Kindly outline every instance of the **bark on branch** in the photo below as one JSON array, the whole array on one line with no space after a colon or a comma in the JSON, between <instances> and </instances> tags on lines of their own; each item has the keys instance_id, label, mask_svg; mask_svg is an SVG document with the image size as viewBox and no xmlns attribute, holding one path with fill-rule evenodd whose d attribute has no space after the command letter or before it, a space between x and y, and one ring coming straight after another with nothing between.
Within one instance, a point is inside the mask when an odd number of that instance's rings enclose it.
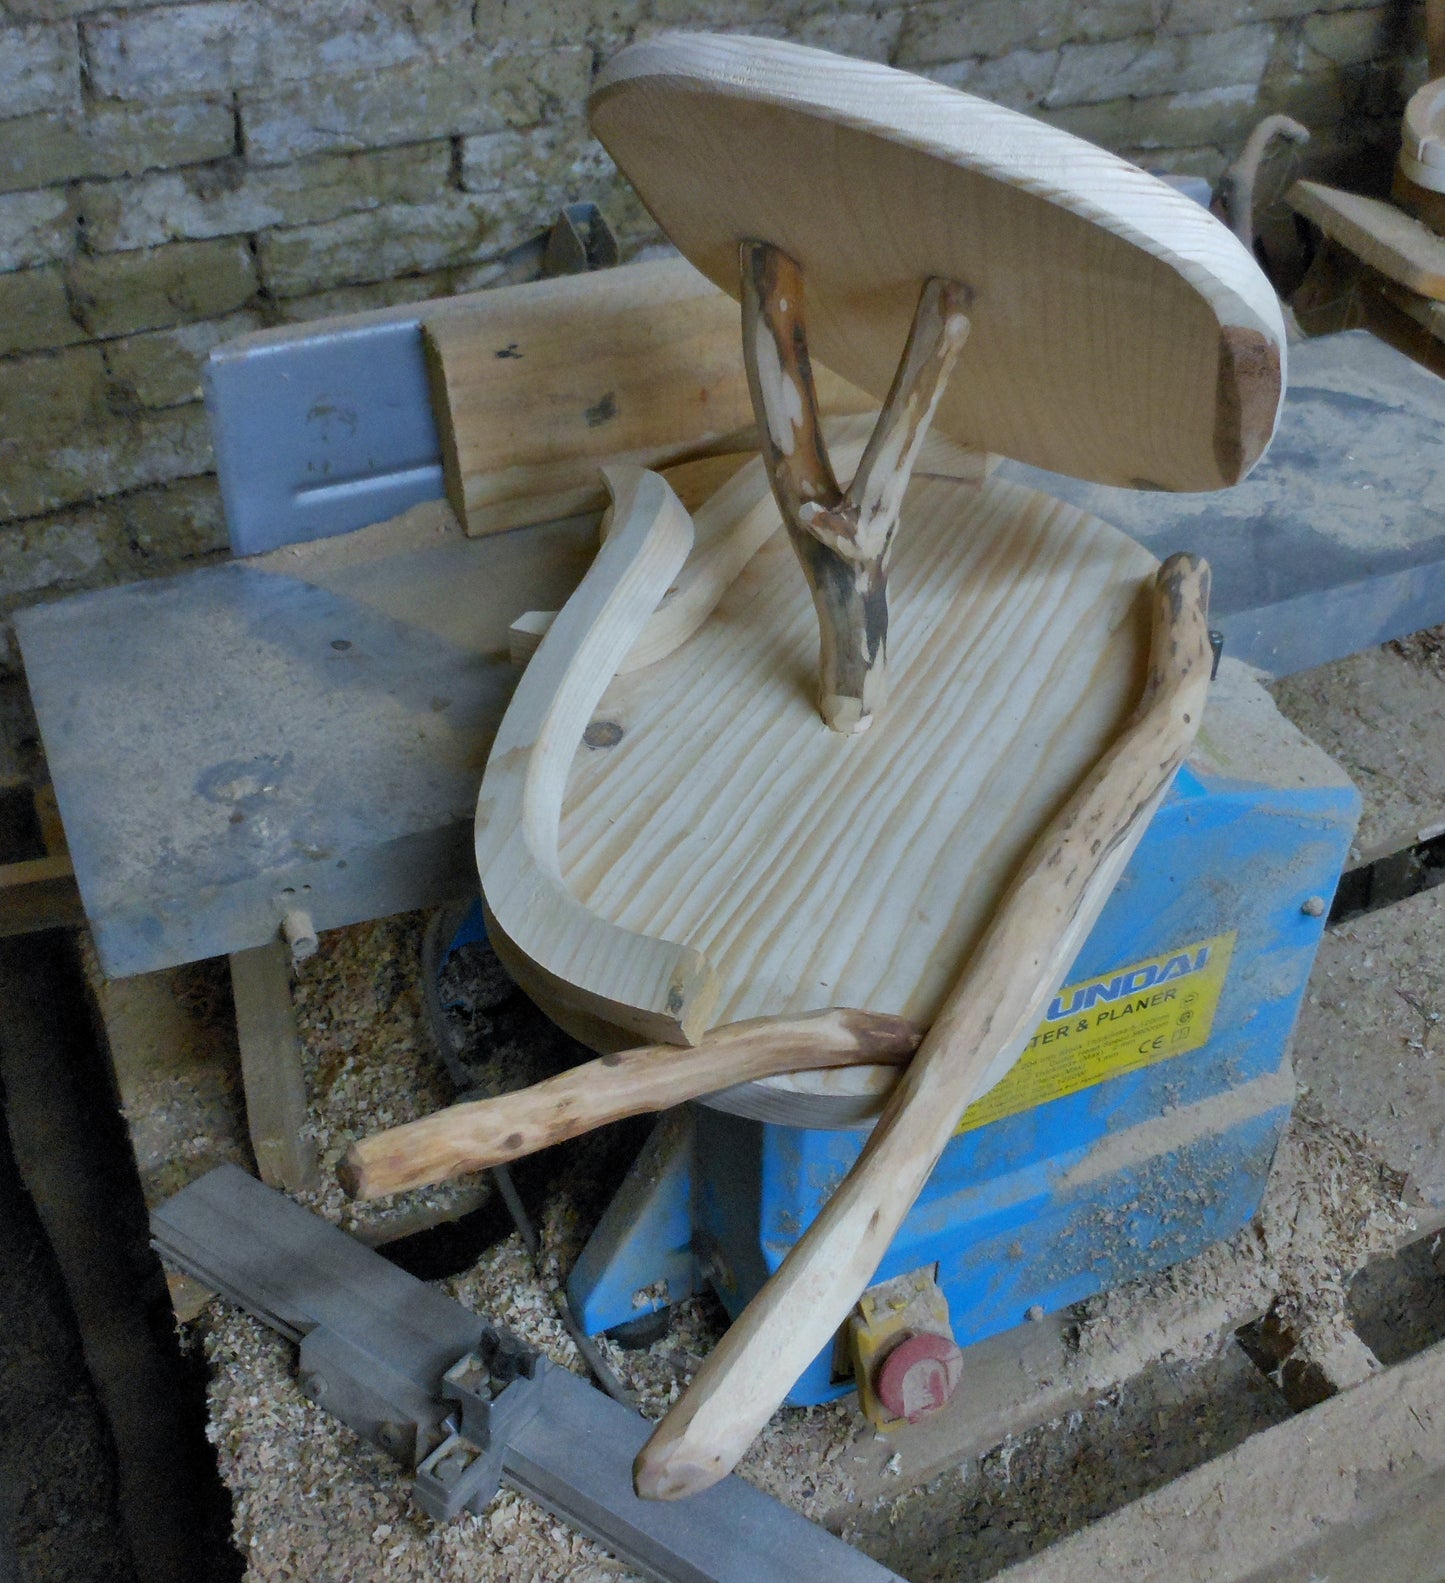
<instances>
[{"instance_id":1,"label":"bark on branch","mask_svg":"<svg viewBox=\"0 0 1445 1583\"><path fill-rule=\"evenodd\" d=\"M856 474L846 491L837 483L823 438L806 338L802 267L771 243L744 242L740 250L744 355L752 400L775 497L812 592L820 629L820 710L831 729L850 734L867 729L886 696L887 574L890 552L907 483L935 409L969 329L967 287L935 278L923 286L899 367Z\"/></svg>"}]
</instances>

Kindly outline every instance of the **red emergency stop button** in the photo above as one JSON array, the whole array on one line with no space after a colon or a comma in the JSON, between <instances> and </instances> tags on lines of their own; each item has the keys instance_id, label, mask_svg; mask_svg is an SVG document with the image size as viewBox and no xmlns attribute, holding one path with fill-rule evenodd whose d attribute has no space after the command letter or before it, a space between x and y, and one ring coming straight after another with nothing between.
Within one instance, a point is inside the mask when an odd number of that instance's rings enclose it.
<instances>
[{"instance_id":1,"label":"red emergency stop button","mask_svg":"<svg viewBox=\"0 0 1445 1583\"><path fill-rule=\"evenodd\" d=\"M914 1422L943 1406L952 1395L961 1377L962 1357L960 1349L946 1336L924 1332L909 1334L888 1353L877 1373L875 1388L879 1400L894 1417Z\"/></svg>"}]
</instances>

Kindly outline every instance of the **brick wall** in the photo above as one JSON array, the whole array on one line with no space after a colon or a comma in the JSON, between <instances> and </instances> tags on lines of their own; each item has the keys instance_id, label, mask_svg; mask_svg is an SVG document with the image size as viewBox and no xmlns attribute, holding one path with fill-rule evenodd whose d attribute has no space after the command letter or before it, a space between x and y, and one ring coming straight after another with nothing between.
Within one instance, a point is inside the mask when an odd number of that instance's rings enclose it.
<instances>
[{"instance_id":1,"label":"brick wall","mask_svg":"<svg viewBox=\"0 0 1445 1583\"><path fill-rule=\"evenodd\" d=\"M627 244L645 240L648 222L583 126L584 97L596 65L634 34L677 24L769 32L906 67L1038 115L1155 168L1217 176L1260 114L1283 109L1316 132L1311 161L1343 179L1376 183L1392 151L1404 92L1424 77L1420 7L1306 0L738 0L201 0L197 3L0 0L0 615L48 594L171 570L225 544L196 372L210 347L248 328L485 286L497 256L539 229L562 201L599 198Z\"/></svg>"}]
</instances>

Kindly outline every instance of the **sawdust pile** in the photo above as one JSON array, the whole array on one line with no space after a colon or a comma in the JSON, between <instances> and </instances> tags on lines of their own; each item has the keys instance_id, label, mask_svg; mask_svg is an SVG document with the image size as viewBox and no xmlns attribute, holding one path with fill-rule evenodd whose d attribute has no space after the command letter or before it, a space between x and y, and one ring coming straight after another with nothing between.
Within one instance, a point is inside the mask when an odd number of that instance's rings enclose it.
<instances>
[{"instance_id":1,"label":"sawdust pile","mask_svg":"<svg viewBox=\"0 0 1445 1583\"><path fill-rule=\"evenodd\" d=\"M347 1583L375 1576L432 1583L591 1583L634 1576L614 1558L515 1492L505 1491L486 1514L439 1527L412 1506L406 1472L305 1398L295 1380L295 1349L231 1305L215 1301L193 1330L210 1364L210 1435L233 1500L235 1537L247 1560L247 1583ZM456 1096L432 1046L419 989L424 918L410 914L324 935L319 954L299 971L295 998L312 1112L308 1130L321 1155L322 1183L300 1201L332 1221L367 1236L407 1223L418 1210L469 1208L487 1192L473 1181L405 1194L376 1205L350 1203L335 1180L335 1165L354 1137L436 1110ZM609 1144L600 1137L576 1143L536 1219L542 1254L537 1266L514 1234L489 1249L471 1269L438 1285L460 1303L512 1329L561 1367L588 1372L558 1313L557 1297L611 1187L600 1183ZM817 1517L848 1500L846 1449L874 1433L843 1405L781 1412L744 1460L741 1475L808 1515ZM628 1351L603 1340L603 1351L646 1415L658 1419L677 1398L724 1326L724 1316L710 1297L675 1304L667 1334L646 1350ZM504 1003L515 991L502 979L489 995L484 974L461 1014L498 1052L503 1085L533 1080L565 1057L557 1031L526 1026L527 1010ZM529 1045L529 1061L517 1056L518 1042Z\"/></svg>"},{"instance_id":2,"label":"sawdust pile","mask_svg":"<svg viewBox=\"0 0 1445 1583\"><path fill-rule=\"evenodd\" d=\"M631 1578L624 1566L522 1497L507 1492L486 1514L439 1527L411 1507L407 1474L303 1397L295 1381L295 1350L228 1305L214 1302L195 1330L211 1364L211 1435L234 1503L235 1529L250 1583L302 1578L318 1583L373 1577L483 1583ZM1235 1238L1163 1274L1082 1304L1070 1367L1079 1386L1103 1398L1074 1429L1118 1416L1118 1383L1165 1356L1188 1368L1215 1357L1238 1323L1273 1306L1301 1336L1325 1335L1343 1322L1347 1279L1372 1255L1398 1246L1412 1225L1398 1176L1382 1168L1357 1137L1320 1115L1300 1110L1281 1146L1261 1216ZM350 1205L334 1181L335 1164L352 1138L448 1104L454 1090L431 1046L419 989L422 918L412 916L336 932L300 974L297 1002L324 1182L309 1205L336 1222L372 1235L390 1216L403 1225L418 1205L454 1208L475 1183L401 1196L378 1207ZM459 1302L507 1325L563 1368L586 1372L556 1307L556 1297L611 1188L601 1163L609 1144L602 1135L570 1148L538 1215L541 1275L515 1235L495 1244L466 1273L439 1284ZM872 1500L892 1448L845 1404L779 1413L738 1469L744 1477L813 1519L858 1512L856 1533L891 1531L889 1503ZM679 1394L722 1328L722 1313L710 1297L676 1304L668 1333L646 1350L629 1352L604 1341L605 1354L648 1416L658 1418ZM1011 1462L1021 1442L1009 1442L977 1470L977 1495L1011 1489ZM466 1011L490 1038L507 1037L506 1009L483 998ZM1043 1445L1074 1437L1055 1424L1035 1432ZM1039 1450L1039 1464L1056 1483L1056 1463ZM997 1554L1016 1553L1022 1529ZM1018 1510L1006 1522L1030 1525L1032 1518ZM858 1505L858 1489L868 1488L869 1514Z\"/></svg>"}]
</instances>

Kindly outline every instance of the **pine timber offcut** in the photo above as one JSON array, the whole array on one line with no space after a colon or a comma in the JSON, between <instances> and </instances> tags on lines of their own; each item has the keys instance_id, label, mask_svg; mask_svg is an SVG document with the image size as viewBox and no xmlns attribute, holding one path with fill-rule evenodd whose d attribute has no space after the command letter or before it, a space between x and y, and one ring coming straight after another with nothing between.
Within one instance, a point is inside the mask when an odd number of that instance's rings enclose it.
<instances>
[{"instance_id":1,"label":"pine timber offcut","mask_svg":"<svg viewBox=\"0 0 1445 1583\"><path fill-rule=\"evenodd\" d=\"M1390 203L1307 181L1296 182L1287 195L1290 206L1370 267L1396 283L1427 298L1445 301L1445 239Z\"/></svg>"},{"instance_id":2,"label":"pine timber offcut","mask_svg":"<svg viewBox=\"0 0 1445 1583\"><path fill-rule=\"evenodd\" d=\"M279 938L270 944L229 956L248 1125L259 1176L263 1182L292 1191L313 1187L319 1177L314 1145L301 1132L308 1115L299 1039L290 981L290 951Z\"/></svg>"},{"instance_id":3,"label":"pine timber offcut","mask_svg":"<svg viewBox=\"0 0 1445 1583\"><path fill-rule=\"evenodd\" d=\"M477 294L465 309L426 319L422 330L449 501L470 534L491 533L603 507L607 499L598 468L612 462L656 467L756 445L754 419L739 345L738 306L684 260L675 258ZM829 413L859 413L877 404L843 379L821 372L820 401Z\"/></svg>"}]
</instances>

